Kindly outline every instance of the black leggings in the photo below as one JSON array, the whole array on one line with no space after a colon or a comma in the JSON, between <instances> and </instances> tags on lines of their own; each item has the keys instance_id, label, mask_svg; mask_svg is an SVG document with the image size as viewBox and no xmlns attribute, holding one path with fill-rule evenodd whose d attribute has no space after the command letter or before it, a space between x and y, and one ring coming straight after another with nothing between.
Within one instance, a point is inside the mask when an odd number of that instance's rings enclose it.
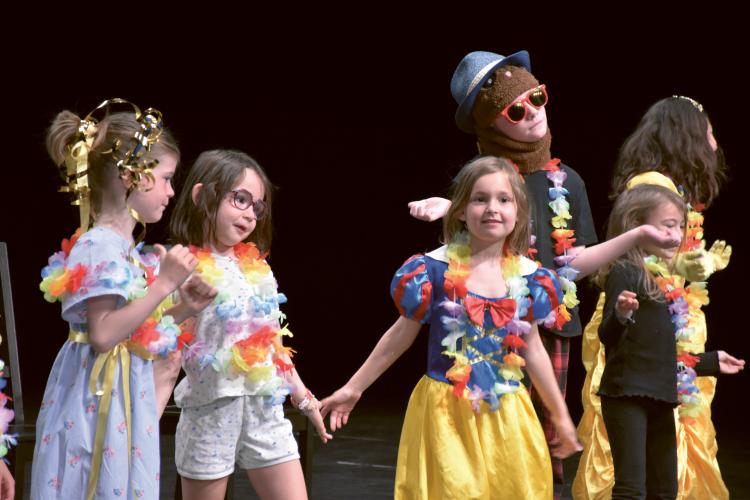
<instances>
[{"instance_id":1,"label":"black leggings","mask_svg":"<svg viewBox=\"0 0 750 500\"><path fill-rule=\"evenodd\" d=\"M601 407L612 453L615 475L615 482L611 499L675 499L677 495L677 462L674 405L644 397L610 397L601 395Z\"/></svg>"}]
</instances>

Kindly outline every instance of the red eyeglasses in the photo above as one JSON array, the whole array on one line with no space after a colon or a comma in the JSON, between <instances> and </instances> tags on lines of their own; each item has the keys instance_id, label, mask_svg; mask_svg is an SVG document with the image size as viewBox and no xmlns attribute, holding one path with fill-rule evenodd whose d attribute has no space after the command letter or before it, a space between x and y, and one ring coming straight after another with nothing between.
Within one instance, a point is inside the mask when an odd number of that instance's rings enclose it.
<instances>
[{"instance_id":1,"label":"red eyeglasses","mask_svg":"<svg viewBox=\"0 0 750 500\"><path fill-rule=\"evenodd\" d=\"M533 89L523 98L510 104L502 110L500 114L506 118L511 123L518 123L526 117L527 109L525 103L527 103L537 109L538 109L546 105L548 101L548 96L545 85L543 84Z\"/></svg>"}]
</instances>

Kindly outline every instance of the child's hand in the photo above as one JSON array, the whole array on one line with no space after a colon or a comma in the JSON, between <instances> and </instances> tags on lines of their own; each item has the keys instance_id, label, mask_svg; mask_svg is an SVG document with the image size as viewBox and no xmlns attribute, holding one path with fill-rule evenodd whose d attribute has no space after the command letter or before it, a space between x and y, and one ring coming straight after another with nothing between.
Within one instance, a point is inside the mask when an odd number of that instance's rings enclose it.
<instances>
[{"instance_id":1,"label":"child's hand","mask_svg":"<svg viewBox=\"0 0 750 500\"><path fill-rule=\"evenodd\" d=\"M6 464L0 459L0 500L13 500L15 493L15 481L13 477Z\"/></svg>"},{"instance_id":2,"label":"child's hand","mask_svg":"<svg viewBox=\"0 0 750 500\"><path fill-rule=\"evenodd\" d=\"M448 210L451 205L451 201L444 198L436 197L432 197L423 200L415 201L409 203L410 215L415 218L425 221L433 221L441 218L447 214Z\"/></svg>"},{"instance_id":3,"label":"child's hand","mask_svg":"<svg viewBox=\"0 0 750 500\"><path fill-rule=\"evenodd\" d=\"M309 390L306 390L304 396L299 396L291 395L291 404L308 418L313 423L320 438L325 444L334 437L326 431L323 417L320 412L321 404Z\"/></svg>"},{"instance_id":4,"label":"child's hand","mask_svg":"<svg viewBox=\"0 0 750 500\"><path fill-rule=\"evenodd\" d=\"M322 442L325 443L334 438L331 434L327 432L323 416L321 414L319 406L314 406L310 411L303 412L312 423L314 426ZM316 399L316 403L320 404Z\"/></svg>"},{"instance_id":5,"label":"child's hand","mask_svg":"<svg viewBox=\"0 0 750 500\"><path fill-rule=\"evenodd\" d=\"M718 351L718 357L720 369L720 372L724 374L735 374L744 369L745 361L740 359L735 358L724 351Z\"/></svg>"},{"instance_id":6,"label":"child's hand","mask_svg":"<svg viewBox=\"0 0 750 500\"><path fill-rule=\"evenodd\" d=\"M632 291L624 290L619 294L615 308L617 316L623 319L630 319L634 311L638 309L639 305L636 294Z\"/></svg>"},{"instance_id":7,"label":"child's hand","mask_svg":"<svg viewBox=\"0 0 750 500\"><path fill-rule=\"evenodd\" d=\"M666 249L674 248L679 246L681 242L681 234L676 230L669 230L663 231L658 229L654 226L649 224L640 225L640 237L638 242L638 246L647 246L651 245Z\"/></svg>"},{"instance_id":8,"label":"child's hand","mask_svg":"<svg viewBox=\"0 0 750 500\"><path fill-rule=\"evenodd\" d=\"M330 412L329 425L332 432L334 432L347 424L349 415L360 398L362 393L357 393L344 386L335 392L330 396L322 400L321 405L321 413L323 417Z\"/></svg>"},{"instance_id":9,"label":"child's hand","mask_svg":"<svg viewBox=\"0 0 750 500\"><path fill-rule=\"evenodd\" d=\"M170 291L177 289L188 277L197 266L198 262L194 255L190 252L188 248L178 244L174 246L168 251L160 244L155 245L158 252L161 263L157 281L164 283Z\"/></svg>"},{"instance_id":10,"label":"child's hand","mask_svg":"<svg viewBox=\"0 0 750 500\"><path fill-rule=\"evenodd\" d=\"M182 353L178 350L170 352L166 358L157 358L153 363L153 373L158 416L160 417L168 403L181 369Z\"/></svg>"},{"instance_id":11,"label":"child's hand","mask_svg":"<svg viewBox=\"0 0 750 500\"><path fill-rule=\"evenodd\" d=\"M193 274L180 286L179 290L181 301L188 309L190 316L197 314L210 304L212 303L218 292L218 290L210 285L198 275Z\"/></svg>"},{"instance_id":12,"label":"child's hand","mask_svg":"<svg viewBox=\"0 0 750 500\"><path fill-rule=\"evenodd\" d=\"M583 447L578 440L575 427L572 422L570 416L566 414L565 416L557 419L553 417L553 421L556 431L556 435L554 439L550 441L551 452L552 456L561 459L565 458L576 452L581 451Z\"/></svg>"}]
</instances>

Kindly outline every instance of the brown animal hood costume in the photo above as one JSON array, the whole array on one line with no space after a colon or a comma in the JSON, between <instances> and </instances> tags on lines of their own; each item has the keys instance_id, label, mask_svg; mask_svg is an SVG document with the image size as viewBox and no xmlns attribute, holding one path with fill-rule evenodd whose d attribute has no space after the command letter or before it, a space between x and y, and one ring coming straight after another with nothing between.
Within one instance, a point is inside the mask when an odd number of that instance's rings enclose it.
<instances>
[{"instance_id":1,"label":"brown animal hood costume","mask_svg":"<svg viewBox=\"0 0 750 500\"><path fill-rule=\"evenodd\" d=\"M496 130L492 125L501 111L523 93L540 85L535 77L523 68L515 66L503 66L494 71L494 75L478 93L472 112L475 122L474 130L478 140L478 146L481 153L504 157L509 159L517 165L522 173L528 173L541 169L551 160L550 148L551 136L549 129L543 138L533 143L516 141Z\"/></svg>"},{"instance_id":2,"label":"brown animal hood costume","mask_svg":"<svg viewBox=\"0 0 750 500\"><path fill-rule=\"evenodd\" d=\"M454 98L459 105L456 115L456 123L463 131L477 135L479 152L508 158L516 164L523 174L539 170L549 162L551 157L550 151L551 137L549 129L543 138L533 143L522 142L511 139L491 126L501 111L523 93L540 85L535 77L529 72L530 66L527 51L522 51L506 57L488 52L476 52L464 59L454 73L451 88Z\"/></svg>"}]
</instances>

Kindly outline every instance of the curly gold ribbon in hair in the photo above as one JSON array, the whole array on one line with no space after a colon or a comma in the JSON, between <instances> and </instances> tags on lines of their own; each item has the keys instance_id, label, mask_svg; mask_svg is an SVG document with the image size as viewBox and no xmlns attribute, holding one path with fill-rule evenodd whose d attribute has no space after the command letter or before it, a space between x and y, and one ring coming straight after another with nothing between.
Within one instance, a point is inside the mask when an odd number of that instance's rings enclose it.
<instances>
[{"instance_id":1,"label":"curly gold ribbon in hair","mask_svg":"<svg viewBox=\"0 0 750 500\"><path fill-rule=\"evenodd\" d=\"M88 157L96 137L98 121L93 116L96 112L113 104L125 104L131 106L140 127L134 134L135 145L116 163L121 178L130 184L126 195L126 199L134 189L149 190L154 181L153 168L158 164L158 160L145 161L141 158L158 141L163 129L161 112L150 107L142 113L138 106L124 99L114 98L104 101L82 119L73 142L67 149L64 164L66 169L64 176L66 184L59 191L73 193L74 198L71 204L79 205L81 232L85 232L89 226L91 216L90 199L90 189L88 183ZM130 215L144 227L135 242L143 241L146 231L146 225L140 215L133 209L129 208ZM120 148L120 142L116 140L111 150L106 152L114 155Z\"/></svg>"}]
</instances>

